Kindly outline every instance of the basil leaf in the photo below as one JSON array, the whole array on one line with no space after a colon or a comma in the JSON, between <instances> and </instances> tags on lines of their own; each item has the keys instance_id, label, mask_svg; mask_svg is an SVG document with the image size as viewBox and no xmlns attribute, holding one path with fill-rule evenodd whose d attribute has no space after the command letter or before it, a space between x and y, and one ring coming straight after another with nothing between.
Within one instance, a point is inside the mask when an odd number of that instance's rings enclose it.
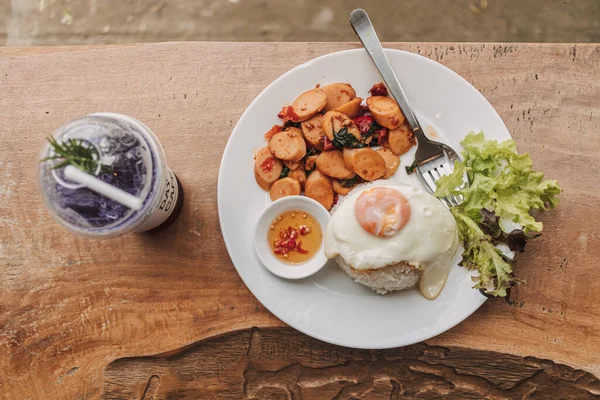
<instances>
[{"instance_id":1,"label":"basil leaf","mask_svg":"<svg viewBox=\"0 0 600 400\"><path fill-rule=\"evenodd\" d=\"M289 175L290 169L286 166L284 166L279 178L280 179L287 177Z\"/></svg>"},{"instance_id":2,"label":"basil leaf","mask_svg":"<svg viewBox=\"0 0 600 400\"><path fill-rule=\"evenodd\" d=\"M293 127L301 129L301 123L299 122L295 122L288 120L283 124L283 128Z\"/></svg>"},{"instance_id":3,"label":"basil leaf","mask_svg":"<svg viewBox=\"0 0 600 400\"><path fill-rule=\"evenodd\" d=\"M342 187L347 188L351 188L357 184L359 183L360 178L357 176L353 177L355 178L339 180L338 181Z\"/></svg>"},{"instance_id":4,"label":"basil leaf","mask_svg":"<svg viewBox=\"0 0 600 400\"><path fill-rule=\"evenodd\" d=\"M332 141L333 146L339 149L344 147L351 148L363 148L367 145L359 142L354 135L350 134L347 127L344 127L337 132L333 132L334 137Z\"/></svg>"},{"instance_id":5,"label":"basil leaf","mask_svg":"<svg viewBox=\"0 0 600 400\"><path fill-rule=\"evenodd\" d=\"M306 157L309 157L315 155L319 155L321 152L317 149L313 147L311 147L307 150Z\"/></svg>"},{"instance_id":6,"label":"basil leaf","mask_svg":"<svg viewBox=\"0 0 600 400\"><path fill-rule=\"evenodd\" d=\"M374 120L368 131L360 135L365 140L372 136L378 131L383 127L376 122Z\"/></svg>"}]
</instances>

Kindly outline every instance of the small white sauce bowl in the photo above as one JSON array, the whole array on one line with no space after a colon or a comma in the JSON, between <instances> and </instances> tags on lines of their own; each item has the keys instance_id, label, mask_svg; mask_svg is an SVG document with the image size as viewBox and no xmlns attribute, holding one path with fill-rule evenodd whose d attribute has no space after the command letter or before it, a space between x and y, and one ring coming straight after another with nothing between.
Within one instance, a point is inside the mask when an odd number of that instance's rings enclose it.
<instances>
[{"instance_id":1,"label":"small white sauce bowl","mask_svg":"<svg viewBox=\"0 0 600 400\"><path fill-rule=\"evenodd\" d=\"M288 196L275 201L266 208L261 215L258 221L255 236L255 245L257 253L264 266L272 273L282 278L289 279L302 279L310 276L318 272L324 267L328 260L325 256L322 241L320 247L312 258L305 262L292 265L284 262L277 258L273 253L268 242L268 232L273 222L278 216L284 212L292 210L298 210L305 211L314 217L321 227L322 235L324 240L325 232L331 217L328 211L318 202L310 198L303 196Z\"/></svg>"}]
</instances>

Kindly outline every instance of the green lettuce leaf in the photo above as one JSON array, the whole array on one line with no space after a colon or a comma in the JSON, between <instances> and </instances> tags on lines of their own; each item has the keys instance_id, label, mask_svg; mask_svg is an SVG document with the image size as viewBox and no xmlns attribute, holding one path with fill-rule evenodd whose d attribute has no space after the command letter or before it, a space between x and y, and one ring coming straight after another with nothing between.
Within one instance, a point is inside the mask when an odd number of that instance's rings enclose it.
<instances>
[{"instance_id":1,"label":"green lettuce leaf","mask_svg":"<svg viewBox=\"0 0 600 400\"><path fill-rule=\"evenodd\" d=\"M466 215L462 214L457 208L451 209L455 217L459 231L459 236L464 242L464 247L462 265L469 269L478 270L479 274L472 279L476 282L474 287L478 289L482 289L490 295L503 297L507 294L506 290L512 286L512 267L504 258L501 251L493 245L489 236L485 234L478 224L472 219Z\"/></svg>"},{"instance_id":2,"label":"green lettuce leaf","mask_svg":"<svg viewBox=\"0 0 600 400\"><path fill-rule=\"evenodd\" d=\"M543 224L535 219L531 212L554 208L558 203L557 196L561 191L555 180L544 180L543 173L534 171L529 154L518 154L514 140L509 140L499 143L495 140L486 140L482 131L477 134L470 132L461 143L464 149L462 162L456 162L454 171L451 175L440 178L435 195L441 197L451 195L462 195L465 201L451 210L457 222L460 237L464 241L463 266L478 271L478 276L474 277L475 287L484 290L486 294L496 296L506 296L508 290L517 280L514 276L510 262L495 245L500 240L511 241L511 247L515 247L516 232L503 232L500 236L494 230L494 238L486 234L497 220L510 220L520 225L518 248L521 252L527 239L535 237L543 228ZM468 178L468 185L462 187L465 172Z\"/></svg>"},{"instance_id":3,"label":"green lettuce leaf","mask_svg":"<svg viewBox=\"0 0 600 400\"><path fill-rule=\"evenodd\" d=\"M467 167L463 164L458 162L455 162L453 174L440 177L440 179L436 181L436 190L434 194L435 196L440 197L448 196L452 190L460 186L463 182L463 174L467 171Z\"/></svg>"}]
</instances>

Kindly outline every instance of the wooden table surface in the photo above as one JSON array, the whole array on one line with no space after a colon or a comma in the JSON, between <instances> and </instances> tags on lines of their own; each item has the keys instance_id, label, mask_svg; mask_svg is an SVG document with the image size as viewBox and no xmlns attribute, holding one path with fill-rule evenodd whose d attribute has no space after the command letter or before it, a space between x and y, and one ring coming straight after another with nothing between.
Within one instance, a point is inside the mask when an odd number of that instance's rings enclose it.
<instances>
[{"instance_id":1,"label":"wooden table surface","mask_svg":"<svg viewBox=\"0 0 600 400\"><path fill-rule=\"evenodd\" d=\"M600 174L597 167L600 150L600 45L387 44L427 56L455 70L481 91L503 118L521 151L530 151L536 168L559 180L564 191L559 208L543 216L544 233L517 262L517 275L528 282L512 291L510 300L490 300L463 323L426 343L388 351L361 351L329 345L299 334L272 316L247 290L230 262L220 232L216 203L217 174L222 151L240 115L261 90L291 67L323 54L359 46L355 44L275 43L167 43L159 44L82 48L2 48L0 57L0 396L9 399L42 398L210 398L345 399L368 398L590 398L600 394L600 264ZM45 136L67 120L100 110L130 114L150 125L164 145L169 163L184 184L186 204L178 221L162 234L139 234L100 242L70 235L53 221L43 205L36 184L36 158Z\"/></svg>"}]
</instances>

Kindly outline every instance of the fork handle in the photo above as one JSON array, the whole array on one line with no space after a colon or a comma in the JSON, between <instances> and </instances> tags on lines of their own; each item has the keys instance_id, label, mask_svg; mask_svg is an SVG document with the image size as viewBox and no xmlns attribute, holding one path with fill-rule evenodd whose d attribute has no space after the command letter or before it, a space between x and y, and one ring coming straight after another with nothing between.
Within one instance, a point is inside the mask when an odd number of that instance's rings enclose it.
<instances>
[{"instance_id":1,"label":"fork handle","mask_svg":"<svg viewBox=\"0 0 600 400\"><path fill-rule=\"evenodd\" d=\"M359 38L382 76L384 82L404 114L406 119L419 143L430 142L425 136L421 127L411 107L408 102L399 82L385 54L381 44L367 14L364 10L359 8L354 10L350 16L350 23L356 34Z\"/></svg>"}]
</instances>

